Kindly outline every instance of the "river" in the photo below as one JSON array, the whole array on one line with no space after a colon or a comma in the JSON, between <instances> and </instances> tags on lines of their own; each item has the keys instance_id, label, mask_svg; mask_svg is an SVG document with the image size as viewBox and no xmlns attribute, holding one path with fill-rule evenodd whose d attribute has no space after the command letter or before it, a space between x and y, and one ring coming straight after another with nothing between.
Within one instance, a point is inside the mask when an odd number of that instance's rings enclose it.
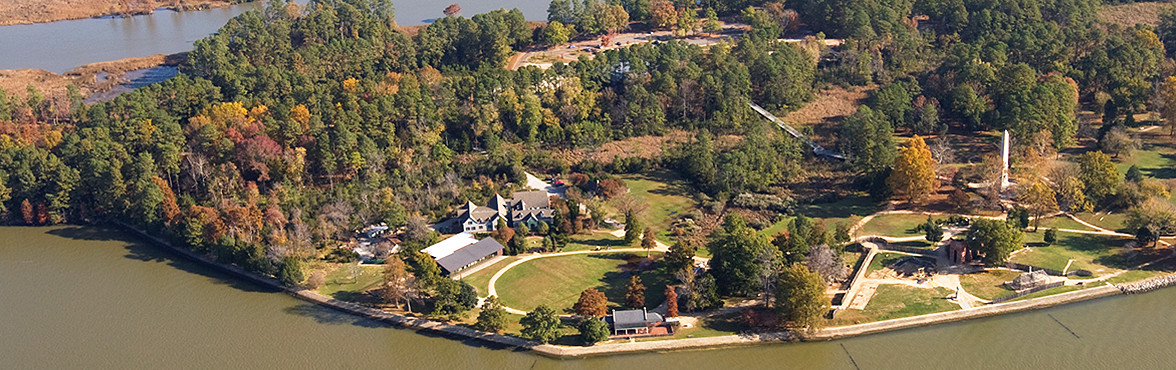
<instances>
[{"instance_id":1,"label":"river","mask_svg":"<svg viewBox=\"0 0 1176 370\"><path fill-rule=\"evenodd\" d=\"M0 227L0 358L0 368L388 368L594 369L656 365L660 368L800 368L869 369L932 368L1164 368L1175 362L1172 305L1176 300L1176 288L1141 295L1113 297L1037 311L826 342L778 344L691 351L614 356L572 360L555 360L516 350L491 347L475 341L440 338L335 312L250 284L109 229L90 227ZM1055 322L1055 318L1074 331L1074 335Z\"/></svg>"},{"instance_id":2,"label":"river","mask_svg":"<svg viewBox=\"0 0 1176 370\"><path fill-rule=\"evenodd\" d=\"M0 69L38 68L61 74L83 64L160 54L169 54L190 50L194 42L215 32L231 18L248 10L261 9L265 0L255 2L206 10L179 12L162 9L153 14L122 18L101 18L63 21L25 25L0 26L0 58ZM519 8L529 20L545 20L548 0L512 0L507 2L494 0L451 0L443 2L424 0L394 0L397 22L402 25L416 25L428 23L443 15L442 10L452 1L463 7L461 14L468 16L501 8Z\"/></svg>"}]
</instances>

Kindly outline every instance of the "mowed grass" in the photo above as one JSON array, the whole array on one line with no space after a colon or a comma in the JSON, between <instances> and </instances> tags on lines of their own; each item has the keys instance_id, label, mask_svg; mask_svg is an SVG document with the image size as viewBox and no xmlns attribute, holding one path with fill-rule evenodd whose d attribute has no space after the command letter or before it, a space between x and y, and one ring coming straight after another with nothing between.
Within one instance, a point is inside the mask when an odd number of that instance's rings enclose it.
<instances>
[{"instance_id":1,"label":"mowed grass","mask_svg":"<svg viewBox=\"0 0 1176 370\"><path fill-rule=\"evenodd\" d=\"M910 256L902 254L886 252L881 253L877 253L871 261L867 274L881 270L885 267L901 259Z\"/></svg>"},{"instance_id":2,"label":"mowed grass","mask_svg":"<svg viewBox=\"0 0 1176 370\"><path fill-rule=\"evenodd\" d=\"M962 275L959 277L961 286L966 292L982 299L990 300L1010 294L1015 292L1004 285L1004 283L1012 280L1022 273L1017 271L995 269L982 272Z\"/></svg>"},{"instance_id":3,"label":"mowed grass","mask_svg":"<svg viewBox=\"0 0 1176 370\"><path fill-rule=\"evenodd\" d=\"M496 289L502 302L509 307L529 311L540 305L546 305L561 312L572 307L583 290L594 287L606 294L612 306L622 306L626 287L631 275L626 265L644 258L644 254L622 253L607 253L564 256L537 259L515 266L496 281ZM663 302L665 285L673 279L659 270L641 272L640 276L645 287L646 306L652 308Z\"/></svg>"},{"instance_id":4,"label":"mowed grass","mask_svg":"<svg viewBox=\"0 0 1176 370\"><path fill-rule=\"evenodd\" d=\"M1110 230L1121 230L1125 228L1126 216L1125 212L1111 213L1098 212L1096 213L1084 213L1076 214L1076 217L1091 224Z\"/></svg>"},{"instance_id":5,"label":"mowed grass","mask_svg":"<svg viewBox=\"0 0 1176 370\"><path fill-rule=\"evenodd\" d=\"M488 283L493 275L507 265L519 259L521 257L513 256L509 256L501 261L497 262L463 278L461 280L473 286L478 292L479 296L486 297L488 290Z\"/></svg>"},{"instance_id":6,"label":"mowed grass","mask_svg":"<svg viewBox=\"0 0 1176 370\"><path fill-rule=\"evenodd\" d=\"M928 289L889 284L883 284L878 287L874 295L863 310L846 310L838 314L831 324L837 326L885 320L956 310L960 307L945 298L954 293L950 290L943 288Z\"/></svg>"},{"instance_id":7,"label":"mowed grass","mask_svg":"<svg viewBox=\"0 0 1176 370\"><path fill-rule=\"evenodd\" d=\"M383 266L358 266L358 269L353 272L353 264L351 265L341 265L336 269L327 274L324 285L318 289L318 293L334 298L344 300L355 300L361 296L367 291L378 286L382 280Z\"/></svg>"},{"instance_id":8,"label":"mowed grass","mask_svg":"<svg viewBox=\"0 0 1176 370\"><path fill-rule=\"evenodd\" d=\"M664 243L669 244L673 242L669 237L667 231L676 219L694 209L693 191L687 183L671 171L660 170L641 174L629 174L621 176L629 190L628 195L634 198L646 207L638 216L642 227L652 227L658 235L658 239ZM619 215L618 220L624 215Z\"/></svg>"},{"instance_id":9,"label":"mowed grass","mask_svg":"<svg viewBox=\"0 0 1176 370\"><path fill-rule=\"evenodd\" d=\"M1067 229L1091 231L1096 231L1065 216L1056 216L1053 217L1042 219L1039 224L1040 232L1044 232L1044 230L1051 228ZM1030 227L1031 231L1033 226L1031 222Z\"/></svg>"},{"instance_id":10,"label":"mowed grass","mask_svg":"<svg viewBox=\"0 0 1176 370\"><path fill-rule=\"evenodd\" d=\"M803 205L798 208L798 213L817 220L823 221L832 232L838 224L843 223L850 228L863 217L879 210L878 202L871 200L867 195L855 195L843 198L835 202ZM771 238L785 231L794 217L785 217L779 221L759 231L759 233Z\"/></svg>"},{"instance_id":11,"label":"mowed grass","mask_svg":"<svg viewBox=\"0 0 1176 370\"><path fill-rule=\"evenodd\" d=\"M1045 232L1041 231L1037 233L1026 233L1025 241L1033 243L1029 250L1023 251L1012 257L1010 261L1023 264L1047 268L1062 271L1070 259L1075 260L1069 267L1070 271L1081 269L1091 271L1095 276L1099 276L1125 269L1142 262L1139 255L1131 255L1123 247L1131 239L1110 236L1068 233L1064 232L1058 232L1058 241L1049 246L1042 246L1038 242Z\"/></svg>"},{"instance_id":12,"label":"mowed grass","mask_svg":"<svg viewBox=\"0 0 1176 370\"><path fill-rule=\"evenodd\" d=\"M877 216L865 224L857 233L857 235L872 235L895 236L897 237L921 235L922 233L914 229L919 225L927 221L928 215L899 214L886 214Z\"/></svg>"},{"instance_id":13,"label":"mowed grass","mask_svg":"<svg viewBox=\"0 0 1176 370\"><path fill-rule=\"evenodd\" d=\"M606 231L598 230L590 232L578 234L571 236L562 250L566 252L571 251L591 250L610 248L636 248L640 247L639 241L633 245L625 245L622 237L616 236Z\"/></svg>"}]
</instances>

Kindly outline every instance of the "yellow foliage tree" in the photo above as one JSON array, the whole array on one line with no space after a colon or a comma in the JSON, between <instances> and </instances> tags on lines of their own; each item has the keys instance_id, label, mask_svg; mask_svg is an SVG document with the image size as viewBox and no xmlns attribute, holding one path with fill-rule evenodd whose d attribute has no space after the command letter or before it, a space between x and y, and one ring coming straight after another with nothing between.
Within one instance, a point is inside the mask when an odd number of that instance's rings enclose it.
<instances>
[{"instance_id":1,"label":"yellow foliage tree","mask_svg":"<svg viewBox=\"0 0 1176 370\"><path fill-rule=\"evenodd\" d=\"M1169 76L1160 87L1160 96L1163 103L1161 114L1165 122L1164 125L1169 129L1169 135L1176 135L1176 76Z\"/></svg>"},{"instance_id":2,"label":"yellow foliage tree","mask_svg":"<svg viewBox=\"0 0 1176 370\"><path fill-rule=\"evenodd\" d=\"M935 177L934 168L936 164L928 147L925 142L920 136L916 135L906 141L895 161L893 170L886 182L895 195L905 196L911 202L922 199L929 195L935 186Z\"/></svg>"},{"instance_id":3,"label":"yellow foliage tree","mask_svg":"<svg viewBox=\"0 0 1176 370\"><path fill-rule=\"evenodd\" d=\"M1018 196L1018 200L1030 213L1034 220L1034 231L1036 232L1039 227L1040 219L1047 213L1059 210L1055 192L1041 180L1037 179L1028 186L1022 190Z\"/></svg>"}]
</instances>

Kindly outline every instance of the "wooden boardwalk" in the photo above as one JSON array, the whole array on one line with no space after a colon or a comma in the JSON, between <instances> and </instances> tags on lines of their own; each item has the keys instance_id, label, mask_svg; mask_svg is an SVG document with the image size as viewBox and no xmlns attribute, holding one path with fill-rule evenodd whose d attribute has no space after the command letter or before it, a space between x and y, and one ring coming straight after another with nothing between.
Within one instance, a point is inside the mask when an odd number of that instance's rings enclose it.
<instances>
[{"instance_id":1,"label":"wooden boardwalk","mask_svg":"<svg viewBox=\"0 0 1176 370\"><path fill-rule=\"evenodd\" d=\"M813 153L819 156L841 160L847 159L842 154L828 150L813 141L794 128L790 126L768 111L753 102L748 101L749 106L758 113L771 121L794 137L801 140L812 149Z\"/></svg>"}]
</instances>

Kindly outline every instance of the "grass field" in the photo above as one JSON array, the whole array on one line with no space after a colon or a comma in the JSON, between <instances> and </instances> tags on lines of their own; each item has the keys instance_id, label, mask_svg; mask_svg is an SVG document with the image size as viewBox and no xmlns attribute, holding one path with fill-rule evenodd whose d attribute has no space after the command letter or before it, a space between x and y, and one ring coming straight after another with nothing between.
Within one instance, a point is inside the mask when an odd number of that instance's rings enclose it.
<instances>
[{"instance_id":1,"label":"grass field","mask_svg":"<svg viewBox=\"0 0 1176 370\"><path fill-rule=\"evenodd\" d=\"M605 231L601 231L597 230L586 234L578 234L571 236L562 251L569 251L592 250L599 248L603 249L608 247L617 248L635 248L640 246L639 242L635 245L625 245L623 239Z\"/></svg>"},{"instance_id":2,"label":"grass field","mask_svg":"<svg viewBox=\"0 0 1176 370\"><path fill-rule=\"evenodd\" d=\"M1091 224L1110 230L1120 230L1125 227L1126 213L1122 212L1108 214L1108 213L1099 212L1097 213L1084 213L1076 214L1075 216Z\"/></svg>"},{"instance_id":3,"label":"grass field","mask_svg":"<svg viewBox=\"0 0 1176 370\"><path fill-rule=\"evenodd\" d=\"M877 216L865 224L857 233L857 235L873 235L896 236L896 237L921 235L922 233L914 229L919 225L926 222L928 216L924 215L898 214L886 214Z\"/></svg>"},{"instance_id":4,"label":"grass field","mask_svg":"<svg viewBox=\"0 0 1176 370\"><path fill-rule=\"evenodd\" d=\"M1057 216L1055 217L1046 218L1041 220L1039 226L1041 230L1038 231L1044 233L1044 230L1051 228L1068 229L1079 230L1096 231L1065 216ZM1032 222L1030 225L1030 230L1032 230Z\"/></svg>"},{"instance_id":5,"label":"grass field","mask_svg":"<svg viewBox=\"0 0 1176 370\"><path fill-rule=\"evenodd\" d=\"M1105 22L1116 23L1127 27L1131 27L1137 24L1147 24L1153 26L1159 25L1159 14L1169 5L1164 2L1136 2L1138 3L1116 4L1106 4L1101 6L1097 14L1099 19Z\"/></svg>"},{"instance_id":6,"label":"grass field","mask_svg":"<svg viewBox=\"0 0 1176 370\"><path fill-rule=\"evenodd\" d=\"M868 274L882 269L882 268L908 256L903 254L885 252L876 254L872 260L866 273Z\"/></svg>"},{"instance_id":7,"label":"grass field","mask_svg":"<svg viewBox=\"0 0 1176 370\"><path fill-rule=\"evenodd\" d=\"M578 255L554 257L538 259L521 264L506 272L496 283L496 288L503 303L507 306L523 310L530 310L543 303L559 311L569 309L578 299L581 292L587 288L594 287L604 292L613 306L621 306L624 301L625 288L630 276L629 267L645 256L628 253L611 253L607 254ZM672 277L657 270L641 272L640 276L645 287L646 307L655 307L664 301L663 292L666 284L671 283Z\"/></svg>"},{"instance_id":8,"label":"grass field","mask_svg":"<svg viewBox=\"0 0 1176 370\"><path fill-rule=\"evenodd\" d=\"M630 191L628 195L634 198L646 207L638 216L643 226L652 227L658 234L658 239L667 244L672 243L668 236L667 231L677 217L688 213L696 206L692 197L693 191L687 183L675 174L669 171L660 170L641 174L629 174L621 176ZM618 215L618 221L624 215Z\"/></svg>"},{"instance_id":9,"label":"grass field","mask_svg":"<svg viewBox=\"0 0 1176 370\"><path fill-rule=\"evenodd\" d=\"M341 265L336 269L327 274L324 285L318 289L318 293L338 299L355 301L360 299L365 291L375 287L382 281L383 266L359 266L357 275L353 275L351 265Z\"/></svg>"},{"instance_id":10,"label":"grass field","mask_svg":"<svg viewBox=\"0 0 1176 370\"><path fill-rule=\"evenodd\" d=\"M840 222L851 226L865 216L876 212L879 208L877 202L864 195L857 195L844 198L835 202L804 205L799 207L798 212L815 220L823 220L832 231ZM787 217L759 231L762 234L771 238L783 232L794 217Z\"/></svg>"},{"instance_id":11,"label":"grass field","mask_svg":"<svg viewBox=\"0 0 1176 370\"><path fill-rule=\"evenodd\" d=\"M831 322L832 326L847 325L913 316L959 309L959 306L946 299L953 291L943 288L926 289L888 284L884 284L879 286L864 310L847 310L842 312Z\"/></svg>"},{"instance_id":12,"label":"grass field","mask_svg":"<svg viewBox=\"0 0 1176 370\"><path fill-rule=\"evenodd\" d=\"M515 256L510 256L501 261L497 262L463 278L461 280L471 285L477 290L479 295L484 297L487 293L488 283L491 277L498 271L510 263L520 258Z\"/></svg>"},{"instance_id":13,"label":"grass field","mask_svg":"<svg viewBox=\"0 0 1176 370\"><path fill-rule=\"evenodd\" d=\"M1057 242L1049 246L1037 246L1017 254L1009 261L1057 270L1061 271L1066 268L1067 262L1071 259L1075 260L1069 270L1083 269L1088 270L1098 276L1128 268L1143 261L1138 256L1132 257L1122 248L1129 239L1105 236L1059 232ZM1043 232L1026 234L1026 242L1034 242L1040 239Z\"/></svg>"},{"instance_id":14,"label":"grass field","mask_svg":"<svg viewBox=\"0 0 1176 370\"><path fill-rule=\"evenodd\" d=\"M1020 274L1020 271L1000 270L991 270L983 272L961 275L960 280L961 287L967 292L982 299L990 300L1010 294L1015 292L1011 289L1007 288L1004 283L1012 280Z\"/></svg>"}]
</instances>

